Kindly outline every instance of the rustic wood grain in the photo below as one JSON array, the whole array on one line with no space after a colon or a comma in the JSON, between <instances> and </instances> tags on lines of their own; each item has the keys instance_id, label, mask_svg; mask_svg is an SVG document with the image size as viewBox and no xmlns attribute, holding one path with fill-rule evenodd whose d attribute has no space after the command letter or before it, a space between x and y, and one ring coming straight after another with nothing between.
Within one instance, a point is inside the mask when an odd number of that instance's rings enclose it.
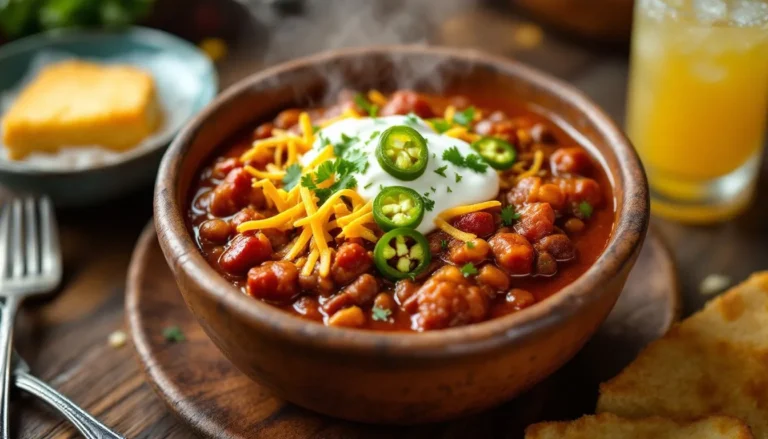
<instances>
[{"instance_id":1,"label":"rustic wood grain","mask_svg":"<svg viewBox=\"0 0 768 439\"><path fill-rule=\"evenodd\" d=\"M333 438L465 437L456 432L484 431L504 433L505 437L521 437L524 427L534 422L576 416L593 410L598 383L611 377L636 355L641 348L664 333L676 319L678 308L675 271L670 255L655 234L651 234L621 297L605 324L580 355L554 376L517 399L485 413L451 422L412 427L393 427L373 426L334 419L310 412L282 401L235 369L208 338L187 309L170 270L166 265L151 224L142 235L133 256L129 277L126 305L130 333L147 378L172 411L203 436L245 439L254 438L297 439L314 437ZM162 337L163 328L179 325L188 340L173 344Z\"/></svg>"},{"instance_id":2,"label":"rustic wood grain","mask_svg":"<svg viewBox=\"0 0 768 439\"><path fill-rule=\"evenodd\" d=\"M107 335L116 328L125 329L123 311L125 279L130 255L136 240L151 215L151 190L146 190L133 196L111 202L97 208L59 213L65 254L65 282L60 292L49 299L27 303L18 323L16 339L20 352L26 357L34 372L96 415L108 425L133 438L191 438L194 432L172 416L143 379L130 345L118 350L107 347ZM673 253L678 267L684 316L699 308L710 297L699 294L697 285L710 273L721 273L740 281L753 271L768 268L768 193L768 167L764 167L757 202L745 215L730 223L708 227L692 227L656 220L652 222ZM492 12L471 20L465 39L474 38L473 30L485 25L490 15L496 20L484 40L474 43L479 48L515 57L570 81L586 92L621 123L623 116L627 70L626 49L606 49L583 46L568 39L545 33L540 44L534 47L499 47L498 41L520 26L530 24L525 19ZM14 437L29 439L77 437L75 430L41 404L25 398L12 401ZM260 67L264 35L256 20L243 19L245 26L232 34L232 53L219 68L224 87ZM497 423L462 423L434 431L439 438L502 435L506 426L503 414L484 415ZM316 437L328 437L338 430L319 422L312 429ZM536 404L543 404L543 399L522 409L538 410ZM170 17L182 23L175 9ZM452 43L438 38L434 40L445 44ZM490 430L493 424L501 430Z\"/></svg>"}]
</instances>

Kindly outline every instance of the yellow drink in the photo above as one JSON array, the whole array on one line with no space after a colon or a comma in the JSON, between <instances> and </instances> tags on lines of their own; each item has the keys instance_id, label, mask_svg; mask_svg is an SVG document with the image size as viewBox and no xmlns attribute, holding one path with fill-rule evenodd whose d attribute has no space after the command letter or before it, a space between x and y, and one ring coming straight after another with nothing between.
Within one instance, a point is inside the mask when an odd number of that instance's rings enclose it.
<instances>
[{"instance_id":1,"label":"yellow drink","mask_svg":"<svg viewBox=\"0 0 768 439\"><path fill-rule=\"evenodd\" d=\"M627 119L628 133L643 159L650 181L654 213L692 222L706 222L727 218L739 212L750 200L763 146L768 108L768 1L743 0L733 1L638 0L636 6ZM707 2L711 9L699 10Z\"/></svg>"}]
</instances>

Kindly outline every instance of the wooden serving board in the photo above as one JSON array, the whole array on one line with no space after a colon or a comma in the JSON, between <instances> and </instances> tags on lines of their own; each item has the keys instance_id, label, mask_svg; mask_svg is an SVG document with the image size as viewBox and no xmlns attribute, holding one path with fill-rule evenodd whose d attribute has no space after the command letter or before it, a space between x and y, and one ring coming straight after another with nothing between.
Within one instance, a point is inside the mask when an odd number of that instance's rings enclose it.
<instances>
[{"instance_id":1,"label":"wooden serving board","mask_svg":"<svg viewBox=\"0 0 768 439\"><path fill-rule=\"evenodd\" d=\"M171 410L202 436L218 438L401 438L522 437L525 426L538 421L574 418L594 409L598 383L614 375L650 341L664 334L677 318L679 305L675 268L669 253L655 234L650 233L626 287L612 313L596 335L576 357L558 372L523 395L495 409L476 415L445 423L408 427L373 426L334 419L308 411L279 399L235 369L208 338L186 307L160 249L151 223L142 234L134 253L129 273L126 302L126 314L138 359L147 379ZM186 337L186 341L172 344L163 338L163 329L179 325Z\"/></svg>"}]
</instances>

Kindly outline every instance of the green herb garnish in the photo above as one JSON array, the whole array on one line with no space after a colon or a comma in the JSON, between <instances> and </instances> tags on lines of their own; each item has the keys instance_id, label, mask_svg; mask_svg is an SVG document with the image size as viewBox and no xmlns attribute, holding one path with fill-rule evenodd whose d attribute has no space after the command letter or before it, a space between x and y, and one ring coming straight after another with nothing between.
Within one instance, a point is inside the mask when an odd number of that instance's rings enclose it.
<instances>
[{"instance_id":1,"label":"green herb garnish","mask_svg":"<svg viewBox=\"0 0 768 439\"><path fill-rule=\"evenodd\" d=\"M445 165L441 167L434 170L435 173L445 178L446 178L445 170L446 171L448 167L449 166Z\"/></svg>"},{"instance_id":2,"label":"green herb garnish","mask_svg":"<svg viewBox=\"0 0 768 439\"><path fill-rule=\"evenodd\" d=\"M466 278L472 275L476 275L478 271L472 263L468 263L463 266L462 265L461 271L464 277Z\"/></svg>"},{"instance_id":3,"label":"green herb garnish","mask_svg":"<svg viewBox=\"0 0 768 439\"><path fill-rule=\"evenodd\" d=\"M377 306L373 306L372 311L372 317L374 321L388 321L391 314L391 312L389 309L381 308Z\"/></svg>"},{"instance_id":4,"label":"green herb garnish","mask_svg":"<svg viewBox=\"0 0 768 439\"><path fill-rule=\"evenodd\" d=\"M376 118L379 110L379 106L371 103L361 94L357 94L354 98L354 103L360 108L364 111L368 113L369 117Z\"/></svg>"},{"instance_id":5,"label":"green herb garnish","mask_svg":"<svg viewBox=\"0 0 768 439\"><path fill-rule=\"evenodd\" d=\"M448 241L443 239L443 240L440 241L441 249L441 250L445 250L448 249L449 242Z\"/></svg>"},{"instance_id":6,"label":"green herb garnish","mask_svg":"<svg viewBox=\"0 0 768 439\"><path fill-rule=\"evenodd\" d=\"M285 176L282 178L283 187L286 191L290 191L292 189L300 182L302 170L301 166L297 164L292 164L286 168Z\"/></svg>"},{"instance_id":7,"label":"green herb garnish","mask_svg":"<svg viewBox=\"0 0 768 439\"><path fill-rule=\"evenodd\" d=\"M472 105L466 109L460 112L455 113L453 118L453 122L463 126L469 128L471 124L474 120L476 110Z\"/></svg>"},{"instance_id":8,"label":"green herb garnish","mask_svg":"<svg viewBox=\"0 0 768 439\"><path fill-rule=\"evenodd\" d=\"M522 216L516 212L514 206L510 205L505 207L501 211L501 217L503 225L507 226L511 226L511 225Z\"/></svg>"},{"instance_id":9,"label":"green herb garnish","mask_svg":"<svg viewBox=\"0 0 768 439\"><path fill-rule=\"evenodd\" d=\"M319 165L317 169L314 173L307 173L301 177L301 184L314 192L318 197L322 203L335 192L345 189L351 189L357 186L357 181L353 174L357 172L362 172L367 162L366 156L358 150L353 150L345 157L338 157L333 160L327 160ZM334 183L328 188L319 188L318 185L332 178L334 179Z\"/></svg>"},{"instance_id":10,"label":"green herb garnish","mask_svg":"<svg viewBox=\"0 0 768 439\"><path fill-rule=\"evenodd\" d=\"M592 216L593 212L593 206L589 203L585 201L582 201L578 206L579 212L582 218L587 219L588 219Z\"/></svg>"},{"instance_id":11,"label":"green herb garnish","mask_svg":"<svg viewBox=\"0 0 768 439\"><path fill-rule=\"evenodd\" d=\"M450 193L452 193L453 192L450 186L447 187L447 192Z\"/></svg>"},{"instance_id":12,"label":"green herb garnish","mask_svg":"<svg viewBox=\"0 0 768 439\"><path fill-rule=\"evenodd\" d=\"M174 343L182 342L186 340L186 338L184 334L178 326L170 326L163 329L162 335L167 342Z\"/></svg>"},{"instance_id":13,"label":"green herb garnish","mask_svg":"<svg viewBox=\"0 0 768 439\"><path fill-rule=\"evenodd\" d=\"M435 203L434 201L429 198L428 197L428 193L424 193L426 194L422 197L423 199L424 206L427 211L431 211L434 209Z\"/></svg>"},{"instance_id":14,"label":"green herb garnish","mask_svg":"<svg viewBox=\"0 0 768 439\"><path fill-rule=\"evenodd\" d=\"M467 248L472 249L475 247L475 243L471 241L466 241L465 243L467 247Z\"/></svg>"},{"instance_id":15,"label":"green herb garnish","mask_svg":"<svg viewBox=\"0 0 768 439\"><path fill-rule=\"evenodd\" d=\"M463 177L457 173L455 173L455 182L458 183L462 180Z\"/></svg>"},{"instance_id":16,"label":"green herb garnish","mask_svg":"<svg viewBox=\"0 0 768 439\"><path fill-rule=\"evenodd\" d=\"M441 134L449 130L452 126L452 124L444 119L440 118L434 118L429 120L436 132Z\"/></svg>"},{"instance_id":17,"label":"green herb garnish","mask_svg":"<svg viewBox=\"0 0 768 439\"><path fill-rule=\"evenodd\" d=\"M460 152L456 146L452 146L443 152L442 158L447 161L459 167L467 168L478 173L485 173L487 169L488 165L482 158L482 157L476 154L470 154L465 158ZM457 173L457 182L460 180Z\"/></svg>"}]
</instances>

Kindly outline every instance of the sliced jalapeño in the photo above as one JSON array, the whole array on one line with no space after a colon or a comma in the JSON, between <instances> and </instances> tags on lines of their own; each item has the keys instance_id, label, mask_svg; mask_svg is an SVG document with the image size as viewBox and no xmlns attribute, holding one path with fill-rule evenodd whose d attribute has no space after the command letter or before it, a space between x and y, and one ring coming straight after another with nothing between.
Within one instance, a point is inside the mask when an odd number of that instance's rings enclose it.
<instances>
[{"instance_id":1,"label":"sliced jalape\u00f1o","mask_svg":"<svg viewBox=\"0 0 768 439\"><path fill-rule=\"evenodd\" d=\"M379 144L376 150L376 156L379 163L384 170L391 175L403 181L413 181L425 172L428 161L428 153L426 141L422 135L413 128L403 125L398 125L385 130L381 135Z\"/></svg>"},{"instance_id":2,"label":"sliced jalape\u00f1o","mask_svg":"<svg viewBox=\"0 0 768 439\"><path fill-rule=\"evenodd\" d=\"M374 261L377 268L385 277L395 280L414 277L426 269L430 262L431 256L429 245L424 235L413 229L407 228L397 228L384 234L377 243L374 250Z\"/></svg>"},{"instance_id":3,"label":"sliced jalape\u00f1o","mask_svg":"<svg viewBox=\"0 0 768 439\"><path fill-rule=\"evenodd\" d=\"M514 147L509 143L501 139L493 137L484 137L471 144L472 148L493 168L499 170L504 170L510 168L515 162L517 153Z\"/></svg>"},{"instance_id":4,"label":"sliced jalape\u00f1o","mask_svg":"<svg viewBox=\"0 0 768 439\"><path fill-rule=\"evenodd\" d=\"M375 221L384 232L389 231L400 227L415 228L420 224L423 218L425 210L423 201L420 195L415 191L409 188L400 186L393 186L384 188L373 201L373 215Z\"/></svg>"}]
</instances>

